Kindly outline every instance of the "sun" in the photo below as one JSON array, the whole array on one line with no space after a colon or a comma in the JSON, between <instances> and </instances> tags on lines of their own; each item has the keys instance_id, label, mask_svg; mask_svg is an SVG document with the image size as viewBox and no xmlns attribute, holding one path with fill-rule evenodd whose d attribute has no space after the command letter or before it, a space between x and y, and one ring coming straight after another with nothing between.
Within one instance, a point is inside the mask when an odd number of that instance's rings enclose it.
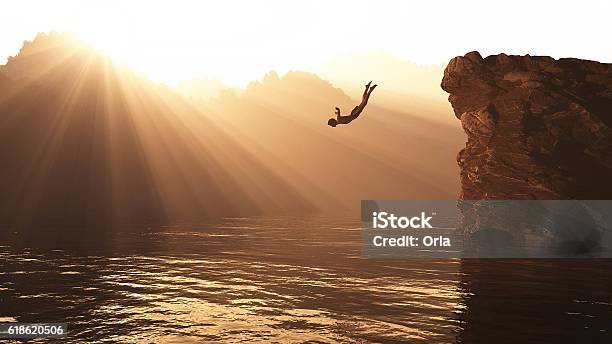
<instances>
[{"instance_id":1,"label":"sun","mask_svg":"<svg viewBox=\"0 0 612 344\"><path fill-rule=\"evenodd\" d=\"M196 78L216 78L229 85L243 87L249 82L259 78L266 73L268 68L273 68L273 66L262 68L258 61L245 61L243 54L240 49L218 53L211 52L205 41L190 47L190 41L186 33L179 31L170 31L163 35L158 32L152 31L144 33L139 30L127 30L117 27L89 25L71 30L81 41L105 54L114 62L125 66L132 70L146 75L153 80L175 86L181 81Z\"/></svg>"},{"instance_id":2,"label":"sun","mask_svg":"<svg viewBox=\"0 0 612 344\"><path fill-rule=\"evenodd\" d=\"M85 27L71 30L77 38L84 43L105 54L111 58L115 62L128 65L135 68L138 64L138 59L141 58L132 52L135 50L125 46L124 39L120 38L120 33L108 28L102 28L93 26L95 27Z\"/></svg>"}]
</instances>

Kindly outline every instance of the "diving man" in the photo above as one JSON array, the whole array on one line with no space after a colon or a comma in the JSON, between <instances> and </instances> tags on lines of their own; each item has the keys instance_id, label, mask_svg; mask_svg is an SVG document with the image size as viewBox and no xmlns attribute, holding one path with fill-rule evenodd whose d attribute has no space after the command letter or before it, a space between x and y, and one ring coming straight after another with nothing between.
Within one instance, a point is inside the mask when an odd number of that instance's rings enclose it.
<instances>
[{"instance_id":1,"label":"diving man","mask_svg":"<svg viewBox=\"0 0 612 344\"><path fill-rule=\"evenodd\" d=\"M330 118L328 121L328 126L335 127L339 124L347 124L351 122L359 116L366 106L370 96L372 92L377 86L377 84L370 86L372 82L371 81L365 85L365 90L362 97L362 102L351 111L350 115L346 116L341 116L340 109L341 108L335 107L336 113L336 118Z\"/></svg>"}]
</instances>

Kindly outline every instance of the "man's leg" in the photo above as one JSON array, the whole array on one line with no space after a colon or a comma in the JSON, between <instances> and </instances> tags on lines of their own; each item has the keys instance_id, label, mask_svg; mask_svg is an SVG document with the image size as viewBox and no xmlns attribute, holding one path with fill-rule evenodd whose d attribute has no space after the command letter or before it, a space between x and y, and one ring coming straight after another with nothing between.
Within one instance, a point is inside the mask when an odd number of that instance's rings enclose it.
<instances>
[{"instance_id":1,"label":"man's leg","mask_svg":"<svg viewBox=\"0 0 612 344\"><path fill-rule=\"evenodd\" d=\"M363 94L362 97L362 104L364 100L367 96L369 92L370 86L372 81L369 82L369 83L365 85L365 89Z\"/></svg>"},{"instance_id":2,"label":"man's leg","mask_svg":"<svg viewBox=\"0 0 612 344\"><path fill-rule=\"evenodd\" d=\"M369 89L365 92L361 103L359 106L361 109L360 113L363 110L367 104L367 103L372 92L377 85L376 84L373 86L369 87Z\"/></svg>"}]
</instances>

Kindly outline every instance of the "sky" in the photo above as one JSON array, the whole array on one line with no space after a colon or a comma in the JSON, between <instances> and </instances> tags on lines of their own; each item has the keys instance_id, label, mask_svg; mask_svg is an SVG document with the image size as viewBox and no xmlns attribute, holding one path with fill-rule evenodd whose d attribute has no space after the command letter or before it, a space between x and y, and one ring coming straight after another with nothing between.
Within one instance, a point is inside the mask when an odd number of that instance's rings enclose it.
<instances>
[{"instance_id":1,"label":"sky","mask_svg":"<svg viewBox=\"0 0 612 344\"><path fill-rule=\"evenodd\" d=\"M314 0L303 1L253 0L197 1L178 0L166 1L72 1L68 0L40 1L21 0L3 3L0 20L0 65L8 56L16 54L24 40L31 40L37 32L72 31L84 40L107 52L112 58L157 80L172 84L194 77L217 78L232 86L242 86L273 69L281 73L295 69L314 70L335 58L368 51L383 51L420 64L445 64L453 57L478 49L483 56L497 53L543 55L557 57L573 57L612 62L612 46L608 43L612 25L608 17L612 10L612 1L554 1L540 0L484 1L392 0L348 1Z\"/></svg>"}]
</instances>

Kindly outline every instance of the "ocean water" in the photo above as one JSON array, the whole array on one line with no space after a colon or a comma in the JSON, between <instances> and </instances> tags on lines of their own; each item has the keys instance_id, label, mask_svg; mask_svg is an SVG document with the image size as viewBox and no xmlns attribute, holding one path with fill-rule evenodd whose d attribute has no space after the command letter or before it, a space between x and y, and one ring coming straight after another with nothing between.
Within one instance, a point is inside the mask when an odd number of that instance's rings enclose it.
<instances>
[{"instance_id":1,"label":"ocean water","mask_svg":"<svg viewBox=\"0 0 612 344\"><path fill-rule=\"evenodd\" d=\"M197 224L87 232L47 228L25 233L9 231L2 233L0 244L0 321L68 323L69 336L57 342L197 343L222 342L335 343L391 343L402 342L449 343L612 342L612 260L541 260L418 260L386 260L361 258L360 220L319 217L231 218Z\"/></svg>"}]
</instances>

